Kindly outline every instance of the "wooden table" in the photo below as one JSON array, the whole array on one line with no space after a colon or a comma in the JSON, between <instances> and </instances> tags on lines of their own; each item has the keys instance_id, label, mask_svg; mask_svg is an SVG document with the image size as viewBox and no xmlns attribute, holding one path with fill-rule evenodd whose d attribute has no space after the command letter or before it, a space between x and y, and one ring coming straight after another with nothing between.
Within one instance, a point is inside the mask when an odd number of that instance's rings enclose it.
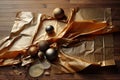
<instances>
[{"instance_id":1,"label":"wooden table","mask_svg":"<svg viewBox=\"0 0 120 80\"><path fill-rule=\"evenodd\" d=\"M46 13L44 14L52 15L52 12L54 8L59 7L63 8L65 11L67 15L70 8L78 7L83 8L83 7L102 8L112 8L112 16L113 24L116 26L120 27L120 0L0 0L0 39L9 35L11 29L14 22L16 13L20 11L29 11L37 13ZM30 78L27 73L27 70L23 67L17 66L19 67L9 67L11 66L5 67L1 67L0 70L0 80L98 80L111 79L115 80L120 79L119 74L120 76L120 36L119 38L120 33L118 32L113 34L114 36L114 42L115 52L114 52L116 63L118 65L114 66L108 67L97 69L97 70L101 72L91 72L85 73L85 71L83 72L72 74L62 74L60 75L50 74L50 76L46 76L44 75L38 78ZM18 72L19 70L19 74Z\"/></svg>"}]
</instances>

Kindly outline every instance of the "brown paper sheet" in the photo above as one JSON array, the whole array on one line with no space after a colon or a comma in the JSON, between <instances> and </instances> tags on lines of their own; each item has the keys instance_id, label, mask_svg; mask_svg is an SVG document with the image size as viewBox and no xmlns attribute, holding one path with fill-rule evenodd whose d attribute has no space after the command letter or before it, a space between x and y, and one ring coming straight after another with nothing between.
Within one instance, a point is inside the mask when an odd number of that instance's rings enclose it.
<instances>
[{"instance_id":1,"label":"brown paper sheet","mask_svg":"<svg viewBox=\"0 0 120 80\"><path fill-rule=\"evenodd\" d=\"M0 41L0 66L3 66L17 64L21 62L22 56L28 55L26 51L29 47L29 46L34 45L42 40L46 40L51 41L54 43L56 43L60 44L58 47L60 51L59 52L59 61L54 64L54 65L59 66L61 71L66 73L70 73L82 70L92 64L100 65L102 66L115 65L113 53L114 53L113 46L113 38L111 34L107 35L98 36L91 39L85 38L84 35L95 34L100 31L102 32L96 34L101 34L109 32L109 31L105 31L110 27L110 24L107 28L107 24L106 21L111 21L110 9L102 8L104 9L95 9L87 8L85 9L79 9L78 12L73 13L75 14L70 15L70 19L69 17L68 22L64 22L58 21L50 17L51 18L44 16L46 15L32 13L30 12L20 12L17 14L15 22L11 31L10 36L9 36L5 38ZM55 29L55 34L51 35L48 35L45 31L45 26L47 26L48 25L53 25ZM72 44L68 42L71 41L72 42L76 41L77 39L77 43L71 45L66 47L63 47L61 46L66 45L66 40L68 44ZM82 27L85 25L87 25L85 23L90 24L91 26L88 25L84 27L86 28L87 29L80 30L79 27ZM97 25L100 24L98 27L94 27L97 28L94 30L94 28L92 30L92 26L96 26ZM79 37L82 35L84 38ZM82 26L81 26L81 24L85 24ZM112 28L110 28L110 30L111 32ZM88 30L87 32L85 31Z\"/></svg>"},{"instance_id":2,"label":"brown paper sheet","mask_svg":"<svg viewBox=\"0 0 120 80\"><path fill-rule=\"evenodd\" d=\"M108 34L106 35L98 36L93 39L89 40L88 39L80 42L76 44L78 45L76 46L74 45L73 47L65 48L62 49L64 52L65 53L69 55L76 56L77 56L84 60L90 61L92 63L97 63L102 65L103 66L113 65L115 64L114 59L114 55L113 57L114 52L113 45L113 38L112 34ZM74 20L77 21L82 20L80 21L86 20L90 20L105 21L112 21L110 20L111 18L111 9L109 8L93 8L95 9L89 8L82 8L84 9L79 9L75 16Z\"/></svg>"}]
</instances>

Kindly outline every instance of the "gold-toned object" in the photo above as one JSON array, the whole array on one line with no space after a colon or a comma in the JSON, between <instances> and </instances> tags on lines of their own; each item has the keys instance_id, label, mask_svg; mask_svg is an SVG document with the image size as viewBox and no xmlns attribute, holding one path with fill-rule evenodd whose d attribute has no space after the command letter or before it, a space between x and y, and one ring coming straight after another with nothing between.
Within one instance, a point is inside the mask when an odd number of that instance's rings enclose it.
<instances>
[{"instance_id":1,"label":"gold-toned object","mask_svg":"<svg viewBox=\"0 0 120 80\"><path fill-rule=\"evenodd\" d=\"M41 66L40 64L36 64L32 65L29 69L29 75L32 77L37 77L41 76L44 72L44 70Z\"/></svg>"},{"instance_id":2,"label":"gold-toned object","mask_svg":"<svg viewBox=\"0 0 120 80\"><path fill-rule=\"evenodd\" d=\"M65 16L64 10L61 8L56 8L53 10L53 14L55 18L59 20L64 18Z\"/></svg>"},{"instance_id":3,"label":"gold-toned object","mask_svg":"<svg viewBox=\"0 0 120 80\"><path fill-rule=\"evenodd\" d=\"M28 54L33 55L34 55L38 52L39 48L37 46L33 45L31 46L30 46L28 50Z\"/></svg>"}]
</instances>

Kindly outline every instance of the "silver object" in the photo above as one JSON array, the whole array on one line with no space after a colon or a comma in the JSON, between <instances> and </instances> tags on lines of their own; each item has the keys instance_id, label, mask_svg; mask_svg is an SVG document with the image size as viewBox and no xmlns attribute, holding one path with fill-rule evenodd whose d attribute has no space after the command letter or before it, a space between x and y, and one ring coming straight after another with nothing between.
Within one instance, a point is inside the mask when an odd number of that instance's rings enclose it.
<instances>
[{"instance_id":1,"label":"silver object","mask_svg":"<svg viewBox=\"0 0 120 80\"><path fill-rule=\"evenodd\" d=\"M39 63L43 69L48 69L52 66L51 65L46 59L44 60L43 61Z\"/></svg>"},{"instance_id":2,"label":"silver object","mask_svg":"<svg viewBox=\"0 0 120 80\"><path fill-rule=\"evenodd\" d=\"M36 64L32 65L29 69L29 75L32 77L37 77L41 76L44 72L44 70L41 66L41 64Z\"/></svg>"}]
</instances>

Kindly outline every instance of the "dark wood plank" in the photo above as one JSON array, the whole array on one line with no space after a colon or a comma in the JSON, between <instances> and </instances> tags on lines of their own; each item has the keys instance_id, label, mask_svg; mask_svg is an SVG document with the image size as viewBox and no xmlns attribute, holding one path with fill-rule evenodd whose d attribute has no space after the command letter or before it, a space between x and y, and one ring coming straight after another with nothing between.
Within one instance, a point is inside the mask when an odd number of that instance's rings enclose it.
<instances>
[{"instance_id":1,"label":"dark wood plank","mask_svg":"<svg viewBox=\"0 0 120 80\"><path fill-rule=\"evenodd\" d=\"M113 8L112 11L112 19L116 21L120 21L120 8Z\"/></svg>"},{"instance_id":2,"label":"dark wood plank","mask_svg":"<svg viewBox=\"0 0 120 80\"><path fill-rule=\"evenodd\" d=\"M97 3L101 4L105 4L114 3L112 4L120 3L120 1L118 0L70 0L70 3L75 3L79 4L77 3L85 4L89 3L90 4L99 4Z\"/></svg>"},{"instance_id":3,"label":"dark wood plank","mask_svg":"<svg viewBox=\"0 0 120 80\"><path fill-rule=\"evenodd\" d=\"M69 3L69 0L49 0L51 1L47 0L36 0L38 1L30 0L1 0L1 3L0 4L37 4L46 3L44 4L56 3L54 4L59 3L64 4L65 3ZM64 3L61 3L62 2Z\"/></svg>"}]
</instances>

